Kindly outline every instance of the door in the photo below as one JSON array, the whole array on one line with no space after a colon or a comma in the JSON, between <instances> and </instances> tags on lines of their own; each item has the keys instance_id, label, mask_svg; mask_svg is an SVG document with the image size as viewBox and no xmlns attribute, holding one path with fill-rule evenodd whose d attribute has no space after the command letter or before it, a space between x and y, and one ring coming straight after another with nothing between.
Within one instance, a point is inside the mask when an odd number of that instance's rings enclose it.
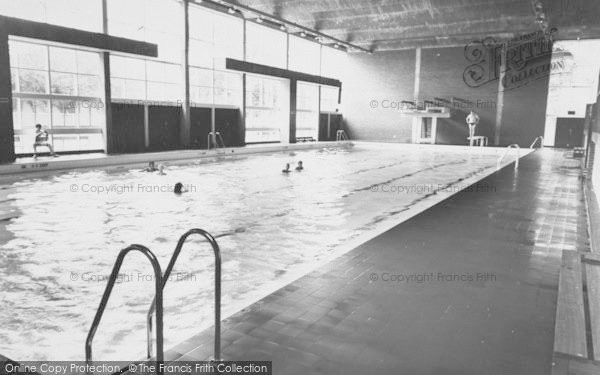
<instances>
[{"instance_id":1,"label":"door","mask_svg":"<svg viewBox=\"0 0 600 375\"><path fill-rule=\"evenodd\" d=\"M555 147L562 148L569 148L580 147L582 146L584 125L585 119L581 118L557 118L555 138Z\"/></svg>"},{"instance_id":2,"label":"door","mask_svg":"<svg viewBox=\"0 0 600 375\"><path fill-rule=\"evenodd\" d=\"M223 141L226 147L237 147L242 146L240 122L240 114L238 109L225 109L217 108L215 111L215 130L220 133L223 138Z\"/></svg>"},{"instance_id":3,"label":"door","mask_svg":"<svg viewBox=\"0 0 600 375\"><path fill-rule=\"evenodd\" d=\"M208 135L211 130L211 124L212 110L208 108L191 107L190 112L191 123L190 128L190 148L203 149L207 148L208 142Z\"/></svg>"},{"instance_id":4,"label":"door","mask_svg":"<svg viewBox=\"0 0 600 375\"><path fill-rule=\"evenodd\" d=\"M144 105L117 103L112 103L112 121L113 125L109 135L111 138L108 143L112 145L110 153L128 153L143 152L145 149Z\"/></svg>"},{"instance_id":5,"label":"door","mask_svg":"<svg viewBox=\"0 0 600 375\"><path fill-rule=\"evenodd\" d=\"M149 106L148 110L149 120L149 127L150 149L154 151L159 151L172 150L178 148L179 142L179 130L181 114L181 107L159 106Z\"/></svg>"}]
</instances>

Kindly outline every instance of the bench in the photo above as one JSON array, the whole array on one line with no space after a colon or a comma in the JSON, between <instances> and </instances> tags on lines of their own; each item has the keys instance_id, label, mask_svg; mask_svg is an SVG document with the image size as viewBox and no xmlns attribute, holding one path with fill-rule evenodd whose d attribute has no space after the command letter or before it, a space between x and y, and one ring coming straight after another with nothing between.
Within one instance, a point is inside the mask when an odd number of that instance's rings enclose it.
<instances>
[{"instance_id":1,"label":"bench","mask_svg":"<svg viewBox=\"0 0 600 375\"><path fill-rule=\"evenodd\" d=\"M582 253L575 251L563 251L559 279L557 307L555 326L554 352L552 368L552 375L582 374L600 374L600 255L593 253Z\"/></svg>"}]
</instances>

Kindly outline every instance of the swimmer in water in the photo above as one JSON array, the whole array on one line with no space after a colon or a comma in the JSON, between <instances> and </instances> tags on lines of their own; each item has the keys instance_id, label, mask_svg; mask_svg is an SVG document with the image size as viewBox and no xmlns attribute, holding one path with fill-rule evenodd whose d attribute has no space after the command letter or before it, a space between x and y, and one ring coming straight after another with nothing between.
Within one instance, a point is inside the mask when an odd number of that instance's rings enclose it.
<instances>
[{"instance_id":1,"label":"swimmer in water","mask_svg":"<svg viewBox=\"0 0 600 375\"><path fill-rule=\"evenodd\" d=\"M180 182L179 182L175 184L174 189L174 193L178 195L183 194L181 193L187 192L186 188L185 190L182 183Z\"/></svg>"},{"instance_id":2,"label":"swimmer in water","mask_svg":"<svg viewBox=\"0 0 600 375\"><path fill-rule=\"evenodd\" d=\"M282 173L286 174L291 172L290 169L290 165L291 164L287 163L285 169L282 170Z\"/></svg>"},{"instance_id":3,"label":"swimmer in water","mask_svg":"<svg viewBox=\"0 0 600 375\"><path fill-rule=\"evenodd\" d=\"M164 165L162 164L160 164L158 168L158 175L166 175L166 173L164 171Z\"/></svg>"},{"instance_id":4,"label":"swimmer in water","mask_svg":"<svg viewBox=\"0 0 600 375\"><path fill-rule=\"evenodd\" d=\"M155 166L155 162L154 161L150 161L148 167L142 170L144 172L154 172L158 170Z\"/></svg>"},{"instance_id":5,"label":"swimmer in water","mask_svg":"<svg viewBox=\"0 0 600 375\"><path fill-rule=\"evenodd\" d=\"M300 160L297 164L297 167L295 169L296 171L300 171L304 170L303 166L303 162L301 161Z\"/></svg>"}]
</instances>

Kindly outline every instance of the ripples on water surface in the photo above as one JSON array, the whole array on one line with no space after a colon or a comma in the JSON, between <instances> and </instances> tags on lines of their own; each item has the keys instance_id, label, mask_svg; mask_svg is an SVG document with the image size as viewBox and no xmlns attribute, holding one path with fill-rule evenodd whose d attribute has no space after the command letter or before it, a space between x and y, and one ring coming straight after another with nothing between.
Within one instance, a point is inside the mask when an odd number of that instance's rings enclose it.
<instances>
[{"instance_id":1,"label":"ripples on water surface","mask_svg":"<svg viewBox=\"0 0 600 375\"><path fill-rule=\"evenodd\" d=\"M223 310L228 311L247 302L250 294L288 273L312 269L345 240L369 230L374 225L410 208L416 202L426 200L433 189L454 183L495 167L496 153L465 153L464 147L452 152L434 147L372 146L361 145L350 149L330 149L254 156L234 159L205 161L168 167L165 176L133 170L115 172L100 170L64 173L52 177L23 180L1 186L0 211L17 210L19 217L0 224L0 250L0 353L16 360L83 360L85 338L107 282L93 280L109 275L119 250L133 243L145 244L157 255L164 270L180 235L192 228L203 228L219 237L223 260ZM135 254L127 258L121 270L123 277L114 290L94 342L95 359L133 360L144 357L146 344L145 316L153 294L150 266L142 255ZM191 236L165 289L165 350L197 332L200 327L210 325L213 318L213 254L207 244ZM370 185L382 183L398 186L421 187L408 193L371 192ZM142 192L153 187L172 187L178 180L189 186L190 192L181 196L166 192ZM284 175L280 172L285 162L304 161L305 171ZM112 187L112 192L87 192L93 186Z\"/></svg>"}]
</instances>

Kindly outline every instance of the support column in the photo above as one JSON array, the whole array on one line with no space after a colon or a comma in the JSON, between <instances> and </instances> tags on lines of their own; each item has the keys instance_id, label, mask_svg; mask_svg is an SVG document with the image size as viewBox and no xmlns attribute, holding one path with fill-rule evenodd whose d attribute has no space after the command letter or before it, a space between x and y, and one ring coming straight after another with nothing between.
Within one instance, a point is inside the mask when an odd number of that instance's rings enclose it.
<instances>
[{"instance_id":1,"label":"support column","mask_svg":"<svg viewBox=\"0 0 600 375\"><path fill-rule=\"evenodd\" d=\"M182 113L180 127L180 143L182 147L186 148L190 146L191 132L191 114L189 72L189 0L184 0L184 52L183 78L184 82L184 101L182 107Z\"/></svg>"},{"instance_id":2,"label":"support column","mask_svg":"<svg viewBox=\"0 0 600 375\"><path fill-rule=\"evenodd\" d=\"M104 71L104 90L105 94L104 98L105 110L105 131L106 153L110 154L114 152L116 143L114 137L112 115L111 90L111 86L110 52L102 52L103 65ZM102 0L103 24L103 33L108 35L108 7L107 0Z\"/></svg>"},{"instance_id":3,"label":"support column","mask_svg":"<svg viewBox=\"0 0 600 375\"><path fill-rule=\"evenodd\" d=\"M106 153L110 154L115 152L115 145L116 143L114 138L112 114L111 92L110 67L110 52L103 52L102 54L104 70L104 86L105 94L104 98L105 108L105 115L106 125L105 129L106 149Z\"/></svg>"},{"instance_id":4,"label":"support column","mask_svg":"<svg viewBox=\"0 0 600 375\"><path fill-rule=\"evenodd\" d=\"M290 112L289 135L289 143L296 143L296 118L297 96L297 79L290 79Z\"/></svg>"},{"instance_id":5,"label":"support column","mask_svg":"<svg viewBox=\"0 0 600 375\"><path fill-rule=\"evenodd\" d=\"M420 83L421 61L421 53L422 51L420 47L417 47L415 51L415 76L413 94L413 99L416 105L418 106L419 97L420 93ZM420 138L420 128L422 120L421 117L413 117L412 122L412 142L416 143L417 139Z\"/></svg>"},{"instance_id":6,"label":"support column","mask_svg":"<svg viewBox=\"0 0 600 375\"><path fill-rule=\"evenodd\" d=\"M494 146L499 146L500 142L501 130L503 113L504 101L504 89L503 85L506 69L506 53L507 45L505 42L502 46L500 53L501 64L500 65L498 74L499 78L498 89L495 126L494 133Z\"/></svg>"},{"instance_id":7,"label":"support column","mask_svg":"<svg viewBox=\"0 0 600 375\"><path fill-rule=\"evenodd\" d=\"M9 163L15 161L14 134L12 106L12 89L10 67L10 62L8 40L8 35L5 30L0 30L0 163Z\"/></svg>"}]
</instances>

